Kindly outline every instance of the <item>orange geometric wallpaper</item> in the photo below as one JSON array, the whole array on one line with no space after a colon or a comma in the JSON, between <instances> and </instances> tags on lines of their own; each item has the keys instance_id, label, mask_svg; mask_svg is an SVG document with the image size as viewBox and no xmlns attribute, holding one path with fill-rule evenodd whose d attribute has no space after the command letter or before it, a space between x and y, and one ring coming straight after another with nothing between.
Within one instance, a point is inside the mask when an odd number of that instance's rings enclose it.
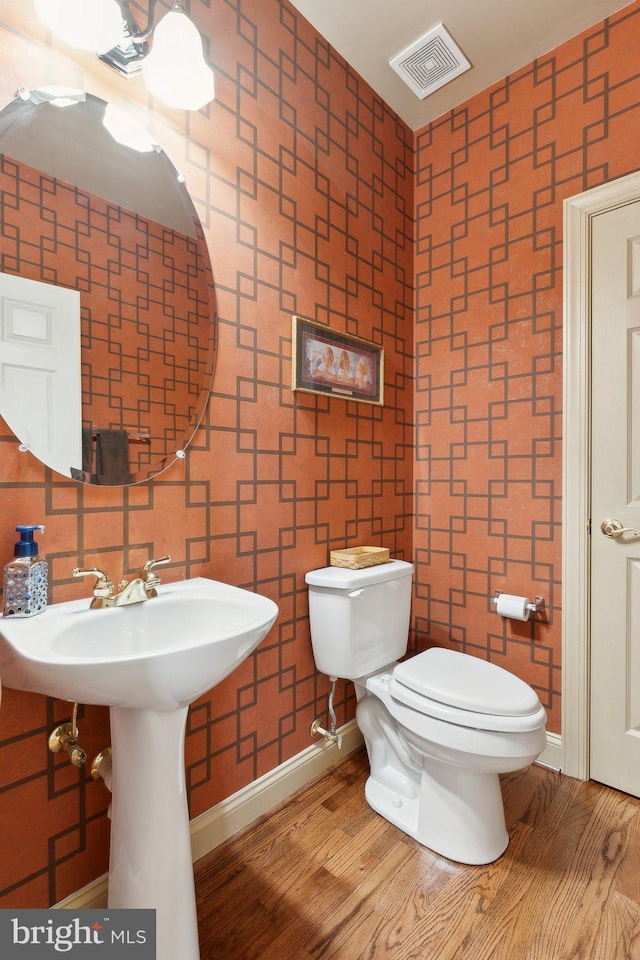
<instances>
[{"instance_id":1,"label":"orange geometric wallpaper","mask_svg":"<svg viewBox=\"0 0 640 960\"><path fill-rule=\"evenodd\" d=\"M87 54L71 54L41 29L28 3L6 5L0 21L0 92L8 102L19 83L33 87L54 81L82 86L143 118L186 179L203 224L212 257L218 310L218 352L213 397L188 457L151 483L122 490L84 487L60 479L23 454L6 430L0 437L0 557L11 556L14 523L45 522L41 543L51 563L53 601L87 595L86 585L71 580L71 566L98 564L119 575L164 552L173 555L164 579L206 575L260 591L278 602L281 616L263 644L231 677L192 708L186 743L191 812L196 815L309 745L309 723L326 712L328 683L315 672L309 640L305 571L326 563L331 547L375 542L418 564L414 621L420 644L450 644L504 664L533 682L550 711L550 729L558 731L560 568L562 198L639 167L638 2L470 101L414 136L285 0L191 0L189 11L204 34L216 74L216 102L194 116L149 103L139 81L124 85ZM41 906L57 901L106 870L109 825L105 787L46 751L47 732L69 715L68 704L6 690L0 714L0 906ZM376 342L385 348L385 407L290 392L292 313ZM505 624L490 611L489 596L496 588L545 596L549 613L543 626ZM80 718L81 744L91 756L109 742L107 711L85 707ZM340 685L338 721L353 716L352 690Z\"/></svg>"},{"instance_id":2,"label":"orange geometric wallpaper","mask_svg":"<svg viewBox=\"0 0 640 960\"><path fill-rule=\"evenodd\" d=\"M640 72L636 53L640 47L640 5L635 3L465 103L418 133L416 145L416 473L416 518L414 559L417 564L415 622L420 645L441 644L472 653L511 669L533 685L548 711L550 731L560 732L561 643L562 312L563 199L640 167ZM497 588L511 594L545 597L546 614L526 623L499 618L489 601Z\"/></svg>"},{"instance_id":3,"label":"orange geometric wallpaper","mask_svg":"<svg viewBox=\"0 0 640 960\"><path fill-rule=\"evenodd\" d=\"M16 523L44 523L40 544L49 559L52 601L90 596L90 585L70 577L73 566L100 566L119 579L152 557L170 553L173 562L161 570L164 582L203 574L263 593L279 603L280 616L269 636L245 663L190 711L186 755L191 816L197 815L312 744L310 722L326 716L329 682L315 672L310 643L305 572L326 563L331 548L360 543L384 543L395 555L410 559L412 538L413 357L413 135L288 4L277 0L191 0L189 12L205 36L216 75L216 101L195 116L148 102L141 79L125 83L89 54L74 53L40 27L30 2L4 4L0 16L0 94L8 103L20 83L32 88L54 82L76 86L116 103L144 123L185 178L205 231L213 265L217 307L217 360L212 401L187 457L149 483L123 489L75 485L39 465L5 429L0 435L0 564L12 555ZM67 703L5 689L0 714L0 906L39 906L56 902L106 871L109 833L107 788L47 750L47 732L70 715ZM294 313L378 344L385 349L385 407L291 391L291 318ZM79 741L90 757L110 743L106 709L81 707ZM353 716L353 687L341 684L337 701L339 723Z\"/></svg>"}]
</instances>

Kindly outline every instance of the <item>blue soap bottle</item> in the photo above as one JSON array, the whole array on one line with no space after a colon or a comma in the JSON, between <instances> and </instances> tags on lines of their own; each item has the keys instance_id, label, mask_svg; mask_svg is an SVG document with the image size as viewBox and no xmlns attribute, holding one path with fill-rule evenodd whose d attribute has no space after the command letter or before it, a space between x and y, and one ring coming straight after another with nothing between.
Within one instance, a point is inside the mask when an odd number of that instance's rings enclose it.
<instances>
[{"instance_id":1,"label":"blue soap bottle","mask_svg":"<svg viewBox=\"0 0 640 960\"><path fill-rule=\"evenodd\" d=\"M15 527L21 538L15 546L14 559L4 566L3 585L3 612L5 617L31 617L44 611L47 604L48 582L48 564L38 553L38 544L33 540L33 535L36 530L44 531L44 525L23 525Z\"/></svg>"}]
</instances>

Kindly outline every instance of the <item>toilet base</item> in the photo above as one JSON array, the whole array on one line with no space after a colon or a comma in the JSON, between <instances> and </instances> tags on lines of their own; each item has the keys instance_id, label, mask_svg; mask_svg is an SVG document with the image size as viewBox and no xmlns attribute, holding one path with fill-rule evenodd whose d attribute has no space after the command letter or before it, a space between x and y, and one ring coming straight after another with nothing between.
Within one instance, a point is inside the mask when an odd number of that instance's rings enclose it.
<instances>
[{"instance_id":1,"label":"toilet base","mask_svg":"<svg viewBox=\"0 0 640 960\"><path fill-rule=\"evenodd\" d=\"M370 775L366 783L365 798L370 807L399 829L436 853L454 861L471 865L486 864L498 859L507 847L509 839L505 824L503 803L498 776L493 774L478 774L442 764L429 758L429 770L423 770L421 788L418 796L410 797L399 794Z\"/></svg>"},{"instance_id":2,"label":"toilet base","mask_svg":"<svg viewBox=\"0 0 640 960\"><path fill-rule=\"evenodd\" d=\"M509 845L498 773L525 766L538 754L523 758L482 756L452 750L417 736L406 728L401 728L384 703L389 701L387 673L380 677L369 678L367 691L358 685L357 721L365 739L371 771L365 787L365 797L370 807L408 835L435 852L457 862L475 865L490 863L498 858ZM447 725L432 721L440 733L447 732ZM372 687L378 695L368 692Z\"/></svg>"},{"instance_id":3,"label":"toilet base","mask_svg":"<svg viewBox=\"0 0 640 960\"><path fill-rule=\"evenodd\" d=\"M370 775L365 784L365 798L368 804L372 809L407 835L417 840L419 812L419 797L408 798L400 795L375 779Z\"/></svg>"},{"instance_id":4,"label":"toilet base","mask_svg":"<svg viewBox=\"0 0 640 960\"><path fill-rule=\"evenodd\" d=\"M505 824L504 809L499 777L496 773L485 773L448 765L431 757L426 758L422 774L421 794L422 800L417 839L426 846L453 860L469 864L485 864L496 860L506 849L509 839Z\"/></svg>"}]
</instances>

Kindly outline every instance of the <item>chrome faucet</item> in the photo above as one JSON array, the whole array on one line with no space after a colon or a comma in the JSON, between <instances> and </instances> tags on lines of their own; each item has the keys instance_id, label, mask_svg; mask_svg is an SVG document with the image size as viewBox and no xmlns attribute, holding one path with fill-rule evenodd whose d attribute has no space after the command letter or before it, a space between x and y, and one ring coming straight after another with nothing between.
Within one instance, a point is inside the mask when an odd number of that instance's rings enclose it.
<instances>
[{"instance_id":1,"label":"chrome faucet","mask_svg":"<svg viewBox=\"0 0 640 960\"><path fill-rule=\"evenodd\" d=\"M168 563L172 558L167 555L160 558L148 561L133 580L123 579L118 585L118 593L115 592L113 583L106 572L99 568L74 568L71 573L75 577L91 575L96 577L90 608L95 609L122 606L145 601L157 596L157 586L161 582L159 577L152 569L158 565Z\"/></svg>"}]
</instances>

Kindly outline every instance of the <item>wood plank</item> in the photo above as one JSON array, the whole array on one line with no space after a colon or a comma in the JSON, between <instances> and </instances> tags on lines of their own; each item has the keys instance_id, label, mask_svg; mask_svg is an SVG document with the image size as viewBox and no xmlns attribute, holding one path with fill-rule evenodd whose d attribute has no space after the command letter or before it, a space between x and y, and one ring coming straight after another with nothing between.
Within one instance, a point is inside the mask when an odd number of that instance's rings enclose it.
<instances>
[{"instance_id":1,"label":"wood plank","mask_svg":"<svg viewBox=\"0 0 640 960\"><path fill-rule=\"evenodd\" d=\"M558 772L538 765L534 765L529 768L501 777L501 786L508 824L517 819L533 828L546 811L561 783L563 777Z\"/></svg>"},{"instance_id":2,"label":"wood plank","mask_svg":"<svg viewBox=\"0 0 640 960\"><path fill-rule=\"evenodd\" d=\"M502 783L510 845L496 863L478 867L455 864L423 847L373 812L363 798L368 769L365 753L350 757L281 807L198 862L196 872L202 960L608 960L640 960L640 801L596 783L582 783L540 766L505 776Z\"/></svg>"},{"instance_id":3,"label":"wood plank","mask_svg":"<svg viewBox=\"0 0 640 960\"><path fill-rule=\"evenodd\" d=\"M610 960L610 958L627 958L635 960L640 956L640 944L638 938L640 915L638 903L628 899L619 893L615 892L608 902L606 908L602 911L600 924L592 945L588 960Z\"/></svg>"},{"instance_id":4,"label":"wood plank","mask_svg":"<svg viewBox=\"0 0 640 960\"><path fill-rule=\"evenodd\" d=\"M508 857L504 856L491 864L472 867L457 864L432 854L432 870L440 874L441 885L433 884L431 870L426 885L418 882L413 889L406 889L404 901L396 913L388 916L387 922L379 930L377 939L365 956L379 958L392 957L396 960L422 960L426 956L446 960L461 955L476 958L473 953L466 953L467 946L477 928L482 922L488 906L506 881L530 830L519 822L513 830Z\"/></svg>"},{"instance_id":5,"label":"wood plank","mask_svg":"<svg viewBox=\"0 0 640 960\"><path fill-rule=\"evenodd\" d=\"M557 875L549 907L536 940L536 949L529 952L527 960L537 960L556 955L564 959L583 955L591 957L596 943L602 940L602 920L615 889L616 878L626 854L630 821L637 816L637 809L629 803L627 797L607 788L598 792L598 801L580 843L576 848L566 871Z\"/></svg>"}]
</instances>

